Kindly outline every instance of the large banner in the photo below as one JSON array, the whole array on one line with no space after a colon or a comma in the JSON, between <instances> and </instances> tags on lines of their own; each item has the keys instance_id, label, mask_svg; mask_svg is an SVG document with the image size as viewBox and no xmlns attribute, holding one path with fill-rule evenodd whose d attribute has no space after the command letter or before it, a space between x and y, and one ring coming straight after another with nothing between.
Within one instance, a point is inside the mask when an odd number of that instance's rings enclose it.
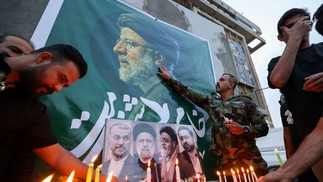
<instances>
[{"instance_id":1,"label":"large banner","mask_svg":"<svg viewBox=\"0 0 323 182\"><path fill-rule=\"evenodd\" d=\"M215 94L214 56L217 50L210 49L210 41L195 35L193 31L190 32L169 24L127 3L113 0L90 1L74 0L57 1L51 0L32 38L37 47L58 43L64 43L74 45L81 52L87 61L89 66L88 74L83 78L60 93L56 93L49 96L43 96L42 100L48 107L48 111L52 120L52 126L59 142L76 156L86 163L90 163L92 157L99 154L96 164L104 163L107 156L102 156L104 145L106 126L111 121L123 121L150 122L162 124L188 125L195 132L198 147L207 179L211 180L215 178L216 165L217 159L209 150L211 130L208 114L169 88L169 86L156 75L159 65L166 66L174 78L202 94ZM36 181L51 173L51 169L38 161L33 177Z\"/></svg>"}]
</instances>

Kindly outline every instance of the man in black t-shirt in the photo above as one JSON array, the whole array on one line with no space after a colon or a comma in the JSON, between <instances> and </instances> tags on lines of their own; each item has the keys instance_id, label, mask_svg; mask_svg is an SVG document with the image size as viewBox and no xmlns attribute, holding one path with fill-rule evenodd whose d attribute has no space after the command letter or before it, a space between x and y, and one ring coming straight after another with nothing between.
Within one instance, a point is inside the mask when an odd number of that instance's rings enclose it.
<instances>
[{"instance_id":1,"label":"man in black t-shirt","mask_svg":"<svg viewBox=\"0 0 323 182\"><path fill-rule=\"evenodd\" d=\"M51 125L50 120L46 111L46 106L39 101L38 97L43 94L50 94L54 92L60 92L62 88L70 85L85 75L87 71L87 64L80 53L73 46L62 44L57 44L48 46L26 54L14 57L9 57L4 53L0 54L0 82L1 86L0 93L0 124L0 181L27 181L28 177L26 170L21 177L20 171L16 171L15 166L21 163L21 159L17 154L17 150L26 151L31 151L50 166L64 175L70 174L72 170L76 170L75 174L76 178L84 179L86 178L88 166L74 156L57 142L54 135L51 131Z\"/></svg>"},{"instance_id":2,"label":"man in black t-shirt","mask_svg":"<svg viewBox=\"0 0 323 182\"><path fill-rule=\"evenodd\" d=\"M312 24L309 13L303 9L293 8L284 13L277 25L278 33L278 39L286 43L285 49L282 55L271 60L268 66L268 85L272 88L279 88L286 98L286 102L292 113L297 134L301 140L306 140L305 146L313 148L307 151L302 144L297 151L293 155L281 168L265 176L264 181L290 181L306 169L306 167L313 166L312 168L318 178L323 180L323 176L320 177L323 169L313 162L313 156L317 156L317 147L318 143L314 143L318 139L311 139L312 141L308 142L308 136L311 138L314 136L309 134L323 122L323 114L322 110L323 102L321 98L323 88L320 80L323 78L323 43L315 44L310 45L309 38L309 33L312 28ZM316 178L300 180L300 176L298 181L318 181ZM299 161L300 157L304 160Z\"/></svg>"}]
</instances>

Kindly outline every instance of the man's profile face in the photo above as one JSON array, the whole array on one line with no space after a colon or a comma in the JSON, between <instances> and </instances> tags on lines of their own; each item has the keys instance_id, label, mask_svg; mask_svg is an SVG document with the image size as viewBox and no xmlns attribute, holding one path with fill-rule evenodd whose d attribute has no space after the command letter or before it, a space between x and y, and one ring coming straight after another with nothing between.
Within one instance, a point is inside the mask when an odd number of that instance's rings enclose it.
<instances>
[{"instance_id":1,"label":"man's profile face","mask_svg":"<svg viewBox=\"0 0 323 182\"><path fill-rule=\"evenodd\" d=\"M76 65L72 62L68 62L65 64L59 64L45 63L34 66L22 71L21 76L21 81L25 84L27 91L33 95L37 96L45 94L50 94L54 92L60 92L64 87L68 87L71 84L75 82L79 79L79 71Z\"/></svg>"},{"instance_id":2,"label":"man's profile face","mask_svg":"<svg viewBox=\"0 0 323 182\"><path fill-rule=\"evenodd\" d=\"M128 129L128 126L121 126L117 125L110 129L110 133L108 139L109 145L112 155L112 157L116 160L121 159L127 156L128 155L131 143L131 131L130 126Z\"/></svg>"},{"instance_id":3,"label":"man's profile face","mask_svg":"<svg viewBox=\"0 0 323 182\"><path fill-rule=\"evenodd\" d=\"M153 157L155 150L155 140L152 135L146 132L141 132L137 137L136 142L136 146L137 154L138 154L141 161L145 163Z\"/></svg>"},{"instance_id":4,"label":"man's profile face","mask_svg":"<svg viewBox=\"0 0 323 182\"><path fill-rule=\"evenodd\" d=\"M179 133L178 133L181 144L186 151L189 152L193 151L193 150L195 147L194 141L192 136L190 134L188 130L180 130Z\"/></svg>"},{"instance_id":5,"label":"man's profile face","mask_svg":"<svg viewBox=\"0 0 323 182\"><path fill-rule=\"evenodd\" d=\"M161 149L162 151L165 156L171 156L173 153L175 149L176 145L172 140L170 136L165 132L164 132L160 134Z\"/></svg>"},{"instance_id":6,"label":"man's profile face","mask_svg":"<svg viewBox=\"0 0 323 182\"><path fill-rule=\"evenodd\" d=\"M136 85L140 84L143 81L155 75L155 73L153 73L153 69L155 66L154 60L151 58L152 50L148 46L147 42L139 35L128 27L121 28L120 37L117 41L115 47L114 45L113 51L118 54L119 64L120 62L119 75L120 79L126 82Z\"/></svg>"},{"instance_id":7,"label":"man's profile face","mask_svg":"<svg viewBox=\"0 0 323 182\"><path fill-rule=\"evenodd\" d=\"M220 79L217 82L216 89L217 93L222 93L230 89L230 86L229 75L222 75Z\"/></svg>"}]
</instances>

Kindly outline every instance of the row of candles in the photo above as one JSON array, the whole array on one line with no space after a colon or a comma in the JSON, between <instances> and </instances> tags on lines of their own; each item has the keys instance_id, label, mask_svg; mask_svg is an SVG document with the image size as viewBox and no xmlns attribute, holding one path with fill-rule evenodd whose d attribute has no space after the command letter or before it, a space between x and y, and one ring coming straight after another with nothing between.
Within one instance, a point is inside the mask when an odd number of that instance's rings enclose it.
<instances>
[{"instance_id":1,"label":"row of candles","mask_svg":"<svg viewBox=\"0 0 323 182\"><path fill-rule=\"evenodd\" d=\"M87 173L86 182L92 182L92 178L94 167L94 163L98 156L99 155L95 155L92 159L90 164L89 164ZM100 170L102 166L103 165L99 165L95 170L95 182L99 182L100 180ZM69 176L66 182L72 182L74 177L75 171L73 170ZM52 179L54 175L55 174L51 174L42 181L43 182L50 182ZM107 179L106 182L111 182L113 173L113 171L112 170L109 174Z\"/></svg>"},{"instance_id":2,"label":"row of candles","mask_svg":"<svg viewBox=\"0 0 323 182\"><path fill-rule=\"evenodd\" d=\"M252 166L250 166L250 173L248 168L247 170L246 168L246 173L243 167L241 167L241 170L243 178L241 176L238 167L236 170L232 169L231 170L231 175L233 179L234 182L254 182L258 180L258 178ZM225 171L221 172L217 171L217 176L218 174L219 180L221 182L223 182L222 179L226 182L227 182L227 179Z\"/></svg>"},{"instance_id":3,"label":"row of candles","mask_svg":"<svg viewBox=\"0 0 323 182\"><path fill-rule=\"evenodd\" d=\"M241 171L243 176L243 181L242 178L240 175L238 167L236 170L237 174L235 172L232 168L231 170L231 174L234 182L238 182L239 179L239 182L254 182L258 180L257 176L252 166L250 166L250 173L248 168L247 170L246 168L246 173L243 167L241 167ZM283 164L283 163L279 153L277 149L275 149L275 153L278 161L281 167ZM219 176L219 181L222 182L222 177L221 172L217 171L217 175ZM227 182L225 171L222 172L223 176L224 182Z\"/></svg>"},{"instance_id":4,"label":"row of candles","mask_svg":"<svg viewBox=\"0 0 323 182\"><path fill-rule=\"evenodd\" d=\"M256 175L252 166L250 166L250 173L248 168L245 173L245 169L241 167L241 171L243 176L243 181L246 182L254 182L258 180L257 175ZM86 182L91 182L92 180L92 176L94 168L94 163L98 156L99 155L95 155L92 159L90 164L89 165L87 173ZM239 171L239 169L236 169L237 175L236 175L234 170L232 168L231 170L231 174L234 181L234 182L238 182L239 178L239 182L242 182L241 177ZM175 174L176 178L176 182L181 182L180 173L178 162L178 159L176 159ZM146 180L147 182L151 182L151 174L150 161L149 159L148 164L146 176ZM95 182L99 182L100 180L100 170L102 165L99 165L95 170ZM225 171L221 172L217 171L217 175L219 176L219 181L222 182L222 178L223 178L224 182L227 182ZM283 163L277 149L275 149L276 156L280 164L281 167ZM66 182L72 182L74 177L75 171L72 171L68 178ZM52 174L46 178L41 182L50 182L54 175ZM113 171L111 171L107 178L106 182L111 182L113 173Z\"/></svg>"}]
</instances>

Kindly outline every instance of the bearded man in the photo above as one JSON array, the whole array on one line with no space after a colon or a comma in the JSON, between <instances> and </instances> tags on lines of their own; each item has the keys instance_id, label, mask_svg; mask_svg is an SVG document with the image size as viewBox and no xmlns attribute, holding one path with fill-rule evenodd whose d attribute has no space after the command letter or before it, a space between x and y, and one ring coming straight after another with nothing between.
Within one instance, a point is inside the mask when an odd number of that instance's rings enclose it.
<instances>
[{"instance_id":1,"label":"bearded man","mask_svg":"<svg viewBox=\"0 0 323 182\"><path fill-rule=\"evenodd\" d=\"M137 153L134 156L135 160L138 164L140 166L136 168L137 172L136 171L135 175L139 176L137 177L138 181L146 179L145 178L148 165L151 169L151 179L154 181L161 181L160 174L160 164L158 160L158 156L156 153L157 148L156 145L156 133L154 128L150 125L146 123L140 123L136 124L133 130L133 137L135 145L135 149Z\"/></svg>"}]
</instances>

